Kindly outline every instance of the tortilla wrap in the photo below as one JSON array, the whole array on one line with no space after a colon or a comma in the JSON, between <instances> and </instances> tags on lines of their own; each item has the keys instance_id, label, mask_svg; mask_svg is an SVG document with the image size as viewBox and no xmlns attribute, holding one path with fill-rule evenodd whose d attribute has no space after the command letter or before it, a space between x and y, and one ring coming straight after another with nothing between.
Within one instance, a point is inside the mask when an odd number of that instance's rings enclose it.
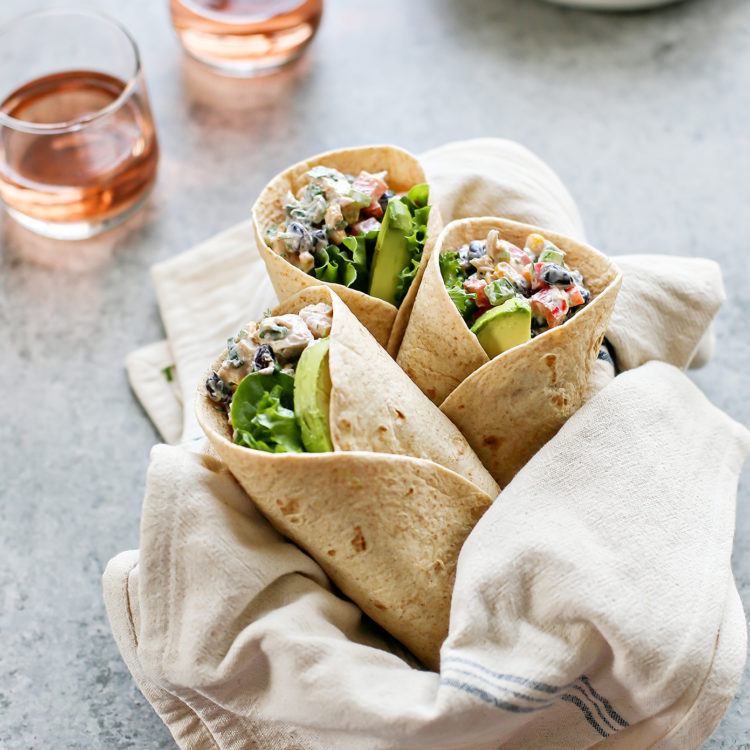
<instances>
[{"instance_id":1,"label":"tortilla wrap","mask_svg":"<svg viewBox=\"0 0 750 750\"><path fill-rule=\"evenodd\" d=\"M235 445L226 415L208 399L201 384L196 403L197 418L220 458L276 529L308 552L322 567L334 583L366 613L433 669L439 664L439 648L447 634L451 596L459 551L466 537L498 492L497 486L454 425L417 388L329 288L321 286L304 290L273 310L273 315L299 311L305 305L325 302L333 306L333 324L330 336L329 365L332 385L329 412L334 453L272 454ZM226 351L213 366L216 370L226 355Z\"/></svg>"},{"instance_id":2,"label":"tortilla wrap","mask_svg":"<svg viewBox=\"0 0 750 750\"><path fill-rule=\"evenodd\" d=\"M582 404L585 388L601 345L621 282L621 272L611 260L593 248L557 233L504 219L486 217L450 222L442 232L424 275L396 361L429 398L456 424L501 488L508 484L515 474ZM440 271L438 255L456 250L472 240L484 240L491 229L499 229L500 237L522 248L529 233L539 232L565 252L568 266L581 272L592 299L568 321L490 360L475 335L471 332L447 293Z\"/></svg>"},{"instance_id":3,"label":"tortilla wrap","mask_svg":"<svg viewBox=\"0 0 750 750\"><path fill-rule=\"evenodd\" d=\"M415 185L427 182L423 169L415 157L405 150L392 146L369 146L331 151L314 156L285 170L274 178L261 192L252 209L252 215L258 250L264 261L278 298L282 302L302 289L323 284L332 288L381 345L394 356L400 344L424 270L442 225L439 212L430 195L431 208L427 224L427 236L419 269L413 282L399 308L383 300L336 283L324 282L298 268L277 254L265 242L266 229L284 220L283 202L288 190L294 194L309 181L305 174L313 167L319 165L335 168L342 172L357 175L362 169L370 172L387 171L386 179L390 188L398 193L407 191Z\"/></svg>"}]
</instances>

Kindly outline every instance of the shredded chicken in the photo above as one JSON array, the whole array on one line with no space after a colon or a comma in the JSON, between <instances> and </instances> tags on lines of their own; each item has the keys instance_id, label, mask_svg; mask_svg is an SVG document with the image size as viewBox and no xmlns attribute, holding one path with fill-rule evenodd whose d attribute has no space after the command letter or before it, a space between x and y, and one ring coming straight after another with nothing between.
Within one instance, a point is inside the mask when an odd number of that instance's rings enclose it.
<instances>
[{"instance_id":1,"label":"shredded chicken","mask_svg":"<svg viewBox=\"0 0 750 750\"><path fill-rule=\"evenodd\" d=\"M343 221L343 216L340 204L331 202L326 210L325 219L325 224L328 229L335 230L339 224Z\"/></svg>"},{"instance_id":2,"label":"shredded chicken","mask_svg":"<svg viewBox=\"0 0 750 750\"><path fill-rule=\"evenodd\" d=\"M271 316L263 319L260 323L258 334L260 340L271 348L276 356L286 360L292 359L300 354L313 339L313 335L301 317L295 314L283 314L285 315Z\"/></svg>"},{"instance_id":3,"label":"shredded chicken","mask_svg":"<svg viewBox=\"0 0 750 750\"><path fill-rule=\"evenodd\" d=\"M303 320L315 338L324 338L330 335L332 324L332 307L325 303L318 303L318 304L306 306L300 310L298 314Z\"/></svg>"},{"instance_id":4,"label":"shredded chicken","mask_svg":"<svg viewBox=\"0 0 750 750\"><path fill-rule=\"evenodd\" d=\"M237 365L236 360L225 359L218 372L219 376L224 382L239 384L244 377L252 371L252 364L258 345L257 330L258 326L256 322L249 322L243 329L243 335L234 341L234 350L242 365Z\"/></svg>"},{"instance_id":5,"label":"shredded chicken","mask_svg":"<svg viewBox=\"0 0 750 750\"><path fill-rule=\"evenodd\" d=\"M299 265L300 269L306 273L310 272L314 266L314 256L308 251L304 251L299 254Z\"/></svg>"},{"instance_id":6,"label":"shredded chicken","mask_svg":"<svg viewBox=\"0 0 750 750\"><path fill-rule=\"evenodd\" d=\"M489 275L493 273L496 265L495 261L488 255L484 255L477 258L472 258L470 262L477 270L478 277L485 279Z\"/></svg>"}]
</instances>

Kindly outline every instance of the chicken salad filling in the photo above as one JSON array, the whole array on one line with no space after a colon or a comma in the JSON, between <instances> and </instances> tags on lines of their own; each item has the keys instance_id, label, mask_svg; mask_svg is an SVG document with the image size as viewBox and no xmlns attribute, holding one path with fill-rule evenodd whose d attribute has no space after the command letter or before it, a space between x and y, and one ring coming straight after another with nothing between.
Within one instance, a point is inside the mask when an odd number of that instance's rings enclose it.
<instances>
[{"instance_id":1,"label":"chicken salad filling","mask_svg":"<svg viewBox=\"0 0 750 750\"><path fill-rule=\"evenodd\" d=\"M278 255L319 280L339 284L380 298L398 307L412 284L421 260L427 232L429 189L426 184L416 185L407 192L398 194L388 186L386 171L371 173L363 170L356 176L319 164L306 173L307 182L294 194L289 190L283 202L283 221L265 229L266 244Z\"/></svg>"},{"instance_id":2,"label":"chicken salad filling","mask_svg":"<svg viewBox=\"0 0 750 750\"><path fill-rule=\"evenodd\" d=\"M521 248L501 238L498 230L490 230L485 240L474 240L455 251L442 254L439 259L441 274L449 295L467 324L491 358L550 329L562 325L592 298L580 272L567 266L565 252L538 232L530 234Z\"/></svg>"},{"instance_id":3,"label":"chicken salad filling","mask_svg":"<svg viewBox=\"0 0 750 750\"><path fill-rule=\"evenodd\" d=\"M330 375L328 367L328 351L332 320L332 308L324 302L304 307L296 314L267 315L259 321L251 321L227 341L227 355L217 370L212 370L205 382L205 394L220 409L226 413L235 443L246 447L269 452L320 452L333 450L328 427L328 399L330 395Z\"/></svg>"}]
</instances>

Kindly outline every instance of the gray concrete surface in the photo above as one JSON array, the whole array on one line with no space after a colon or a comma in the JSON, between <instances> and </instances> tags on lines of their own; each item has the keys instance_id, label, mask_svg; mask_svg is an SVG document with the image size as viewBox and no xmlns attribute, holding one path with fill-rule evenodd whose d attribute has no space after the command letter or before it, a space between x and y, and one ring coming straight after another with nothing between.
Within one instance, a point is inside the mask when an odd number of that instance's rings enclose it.
<instances>
[{"instance_id":1,"label":"gray concrete surface","mask_svg":"<svg viewBox=\"0 0 750 750\"><path fill-rule=\"evenodd\" d=\"M138 545L139 514L149 450L158 437L128 388L122 362L129 350L163 336L148 268L246 217L255 196L268 177L302 156L338 145L390 141L417 152L449 140L493 134L520 140L552 165L577 199L592 243L609 253L664 253L714 257L724 268L729 299L717 320L718 352L707 368L691 375L714 403L748 426L750 419L748 306L750 298L750 5L744 0L692 0L657 11L629 14L597 14L564 9L533 0L386 0L377 3L329 0L320 34L304 59L281 76L244 83L217 80L205 88L199 71L186 64L169 24L166 0L94 0L74 4L102 9L124 22L140 45L163 153L158 182L145 208L124 227L94 242L69 247L39 242L6 217L0 218L0 370L2 374L0 480L0 748L171 748L171 736L134 686L110 635L101 598L100 575L110 556ZM750 747L750 675L747 670L739 692L705 750ZM746 611L750 611L750 471L746 468L740 482L733 566ZM4 0L0 5L0 23L32 8L50 5L49 0Z\"/></svg>"}]
</instances>

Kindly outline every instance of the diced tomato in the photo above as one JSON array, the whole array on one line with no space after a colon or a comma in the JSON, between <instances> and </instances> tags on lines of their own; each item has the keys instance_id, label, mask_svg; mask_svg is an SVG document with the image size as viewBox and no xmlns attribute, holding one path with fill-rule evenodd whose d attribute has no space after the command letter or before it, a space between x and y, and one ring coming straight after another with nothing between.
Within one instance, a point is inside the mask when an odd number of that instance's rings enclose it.
<instances>
[{"instance_id":1,"label":"diced tomato","mask_svg":"<svg viewBox=\"0 0 750 750\"><path fill-rule=\"evenodd\" d=\"M473 277L466 280L463 285L466 292L476 294L475 302L479 308L487 308L491 306L484 290L487 283L486 281L477 277Z\"/></svg>"},{"instance_id":2,"label":"diced tomato","mask_svg":"<svg viewBox=\"0 0 750 750\"><path fill-rule=\"evenodd\" d=\"M565 290L568 295L570 306L574 306L573 307L584 304L584 299L580 291L577 286L573 285Z\"/></svg>"},{"instance_id":3,"label":"diced tomato","mask_svg":"<svg viewBox=\"0 0 750 750\"><path fill-rule=\"evenodd\" d=\"M379 203L380 197L384 194L387 189L386 183L377 176L362 170L352 185L352 189L370 196L372 200L368 208L364 209L364 213L368 216L376 218L382 218L383 213Z\"/></svg>"},{"instance_id":4,"label":"diced tomato","mask_svg":"<svg viewBox=\"0 0 750 750\"><path fill-rule=\"evenodd\" d=\"M564 291L556 287L550 287L536 292L529 300L533 312L543 315L549 327L551 328L564 322L569 307L567 295Z\"/></svg>"},{"instance_id":5,"label":"diced tomato","mask_svg":"<svg viewBox=\"0 0 750 750\"><path fill-rule=\"evenodd\" d=\"M380 198L387 189L386 183L377 176L362 170L359 175L354 181L352 185L353 189L371 196L376 201Z\"/></svg>"},{"instance_id":6,"label":"diced tomato","mask_svg":"<svg viewBox=\"0 0 750 750\"><path fill-rule=\"evenodd\" d=\"M351 232L353 235L364 234L370 231L375 231L380 230L381 222L372 217L358 222L351 226Z\"/></svg>"},{"instance_id":7,"label":"diced tomato","mask_svg":"<svg viewBox=\"0 0 750 750\"><path fill-rule=\"evenodd\" d=\"M373 218L378 220L382 219L383 215L383 210L379 202L375 202L366 208L361 210L361 215Z\"/></svg>"}]
</instances>

